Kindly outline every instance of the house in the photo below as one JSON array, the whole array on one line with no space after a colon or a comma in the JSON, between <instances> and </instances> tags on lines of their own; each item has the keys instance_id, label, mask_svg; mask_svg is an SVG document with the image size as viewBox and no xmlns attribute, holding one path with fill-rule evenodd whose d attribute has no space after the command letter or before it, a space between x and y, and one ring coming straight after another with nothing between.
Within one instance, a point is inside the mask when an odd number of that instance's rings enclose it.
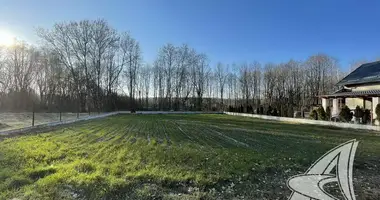
<instances>
[{"instance_id":1,"label":"house","mask_svg":"<svg viewBox=\"0 0 380 200\"><path fill-rule=\"evenodd\" d=\"M329 105L331 109L332 118L338 116L341 108L346 105L353 111L357 105L363 108L371 111L371 118L374 119L376 118L375 108L380 102L379 100L380 96L380 61L376 62L368 63L362 65L338 82L337 85L340 89L332 94L325 95L321 95L322 101L322 106L325 110Z\"/></svg>"}]
</instances>

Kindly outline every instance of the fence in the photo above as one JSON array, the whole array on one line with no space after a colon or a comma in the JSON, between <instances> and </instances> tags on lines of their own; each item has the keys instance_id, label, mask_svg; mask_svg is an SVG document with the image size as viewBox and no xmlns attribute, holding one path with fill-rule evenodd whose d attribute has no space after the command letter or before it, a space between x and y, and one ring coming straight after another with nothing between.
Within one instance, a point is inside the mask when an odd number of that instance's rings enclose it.
<instances>
[{"instance_id":1,"label":"fence","mask_svg":"<svg viewBox=\"0 0 380 200\"><path fill-rule=\"evenodd\" d=\"M6 125L6 127L0 128L0 135L8 135L10 134L26 132L36 128L55 126L65 124L92 119L101 118L114 115L121 114L130 114L130 111L119 111L115 112L104 113L98 114L98 113L90 115L87 113L80 113L78 116L77 113L61 113L63 114L55 113L1 113L2 118L0 118L0 122ZM223 114L223 112L193 112L171 111L170 112L164 111L137 111L136 114ZM6 123L11 124L10 126Z\"/></svg>"},{"instance_id":2,"label":"fence","mask_svg":"<svg viewBox=\"0 0 380 200\"><path fill-rule=\"evenodd\" d=\"M296 123L329 126L334 126L336 127L369 130L380 131L380 126L362 125L336 122L326 121L322 121L305 119L284 117L280 117L263 115L242 113L226 112L183 112L179 111L177 112L155 111L137 111L136 114L224 114L236 116L249 117L271 120L275 120L280 121ZM20 126L13 126L13 129L0 129L0 135L9 135L9 134L26 132L33 129L38 128L54 126L87 120L106 117L119 114L129 114L131 111L118 111L116 112L104 113L95 115L81 114L78 118L76 113L67 114L62 116L67 116L69 117L59 118L62 120L51 121L47 120L43 121L39 121L38 124L26 126L18 125ZM14 113L8 113L8 117L10 118L9 115ZM29 114L33 115L32 113Z\"/></svg>"},{"instance_id":3,"label":"fence","mask_svg":"<svg viewBox=\"0 0 380 200\"><path fill-rule=\"evenodd\" d=\"M369 130L380 131L380 126L353 124L340 122L324 121L317 120L303 119L297 118L281 117L253 114L240 113L228 112L224 112L225 114L230 115L248 117L264 119L270 120L274 120L288 122L306 124L320 125L327 126L331 126L343 128L361 129L365 130Z\"/></svg>"},{"instance_id":4,"label":"fence","mask_svg":"<svg viewBox=\"0 0 380 200\"><path fill-rule=\"evenodd\" d=\"M99 118L102 118L114 115L119 114L119 112L112 112L108 113L104 113L95 115L88 115L88 114L85 116L83 115L78 118L77 117L76 113L74 113L75 117L70 118L72 119L66 118L67 120L61 121L57 121L42 123L41 121L40 123L36 125L32 125L10 129L6 129L0 130L0 135L8 135L16 133L21 133L25 132L38 128L48 127L60 125L73 123L75 122L82 121Z\"/></svg>"}]
</instances>

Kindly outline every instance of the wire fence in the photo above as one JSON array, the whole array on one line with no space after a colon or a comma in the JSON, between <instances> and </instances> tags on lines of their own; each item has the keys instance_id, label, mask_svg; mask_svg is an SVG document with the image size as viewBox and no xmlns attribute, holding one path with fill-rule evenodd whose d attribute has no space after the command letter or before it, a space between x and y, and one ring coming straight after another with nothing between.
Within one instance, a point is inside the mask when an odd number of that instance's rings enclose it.
<instances>
[{"instance_id":1,"label":"wire fence","mask_svg":"<svg viewBox=\"0 0 380 200\"><path fill-rule=\"evenodd\" d=\"M0 131L3 131L17 129L44 124L55 122L60 122L78 119L82 119L91 116L95 116L104 113L93 112L95 113L72 113L68 112L62 113L56 113L36 112L0 112Z\"/></svg>"}]
</instances>

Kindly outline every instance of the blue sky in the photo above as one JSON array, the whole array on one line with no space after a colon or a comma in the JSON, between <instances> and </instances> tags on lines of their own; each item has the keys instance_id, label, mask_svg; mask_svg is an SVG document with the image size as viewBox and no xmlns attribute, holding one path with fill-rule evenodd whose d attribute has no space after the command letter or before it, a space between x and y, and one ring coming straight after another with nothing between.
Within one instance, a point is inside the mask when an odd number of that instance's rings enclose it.
<instances>
[{"instance_id":1,"label":"blue sky","mask_svg":"<svg viewBox=\"0 0 380 200\"><path fill-rule=\"evenodd\" d=\"M361 1L339 0L296 0L265 0L260 1L248 0L143 0L106 1L86 0L36 0L32 1L8 0L0 0L0 29L6 29L22 39L35 43L38 39L35 35L35 27L49 28L56 22L71 20L91 19L104 18L114 27L120 31L129 31L141 44L145 59L148 63L153 61L159 48L168 42L178 45L186 43L198 50L207 54L213 63L220 61L226 63L252 61L256 60L262 63L271 62L284 62L292 58L298 60L304 60L310 55L321 52L329 54L339 59L342 67L346 68L351 61L364 59L372 60L380 57L380 1L372 0Z\"/></svg>"}]
</instances>

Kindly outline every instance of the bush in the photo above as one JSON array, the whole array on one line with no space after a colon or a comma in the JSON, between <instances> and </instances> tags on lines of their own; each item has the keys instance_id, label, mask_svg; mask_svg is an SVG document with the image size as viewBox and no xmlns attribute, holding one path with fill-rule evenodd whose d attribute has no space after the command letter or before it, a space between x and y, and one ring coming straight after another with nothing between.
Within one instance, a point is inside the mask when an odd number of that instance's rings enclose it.
<instances>
[{"instance_id":1,"label":"bush","mask_svg":"<svg viewBox=\"0 0 380 200\"><path fill-rule=\"evenodd\" d=\"M278 112L276 108L274 108L272 114L272 116L279 116Z\"/></svg>"},{"instance_id":2,"label":"bush","mask_svg":"<svg viewBox=\"0 0 380 200\"><path fill-rule=\"evenodd\" d=\"M260 106L259 113L260 114L264 114L264 110L263 106Z\"/></svg>"},{"instance_id":3,"label":"bush","mask_svg":"<svg viewBox=\"0 0 380 200\"><path fill-rule=\"evenodd\" d=\"M340 119L343 121L347 122L351 121L351 120L353 116L350 110L347 106L344 106L341 110L339 114Z\"/></svg>"},{"instance_id":4,"label":"bush","mask_svg":"<svg viewBox=\"0 0 380 200\"><path fill-rule=\"evenodd\" d=\"M376 118L379 122L380 120L380 104L377 104L376 109L375 107L375 112L377 116Z\"/></svg>"},{"instance_id":5,"label":"bush","mask_svg":"<svg viewBox=\"0 0 380 200\"><path fill-rule=\"evenodd\" d=\"M298 111L294 112L294 118L301 118L302 116L301 111Z\"/></svg>"},{"instance_id":6,"label":"bush","mask_svg":"<svg viewBox=\"0 0 380 200\"><path fill-rule=\"evenodd\" d=\"M314 120L318 120L318 114L316 110L312 110L309 116L309 118Z\"/></svg>"},{"instance_id":7,"label":"bush","mask_svg":"<svg viewBox=\"0 0 380 200\"><path fill-rule=\"evenodd\" d=\"M364 113L363 109L358 106L356 106L354 116L355 116L355 120L357 121L361 121L358 119L361 119L363 117Z\"/></svg>"},{"instance_id":8,"label":"bush","mask_svg":"<svg viewBox=\"0 0 380 200\"><path fill-rule=\"evenodd\" d=\"M366 109L364 110L366 111L364 111L362 120L364 124L368 124L370 122L371 116L370 110Z\"/></svg>"},{"instance_id":9,"label":"bush","mask_svg":"<svg viewBox=\"0 0 380 200\"><path fill-rule=\"evenodd\" d=\"M319 106L317 110L318 118L318 120L327 120L327 116L325 111L323 107L321 106Z\"/></svg>"},{"instance_id":10,"label":"bush","mask_svg":"<svg viewBox=\"0 0 380 200\"><path fill-rule=\"evenodd\" d=\"M332 116L331 115L331 111L329 105L326 109L326 116L328 121L330 121Z\"/></svg>"},{"instance_id":11,"label":"bush","mask_svg":"<svg viewBox=\"0 0 380 200\"><path fill-rule=\"evenodd\" d=\"M244 112L244 108L242 104L239 108L239 111L237 112L243 113Z\"/></svg>"},{"instance_id":12,"label":"bush","mask_svg":"<svg viewBox=\"0 0 380 200\"><path fill-rule=\"evenodd\" d=\"M271 106L268 106L266 113L266 115L272 115L272 111L273 111Z\"/></svg>"}]
</instances>

